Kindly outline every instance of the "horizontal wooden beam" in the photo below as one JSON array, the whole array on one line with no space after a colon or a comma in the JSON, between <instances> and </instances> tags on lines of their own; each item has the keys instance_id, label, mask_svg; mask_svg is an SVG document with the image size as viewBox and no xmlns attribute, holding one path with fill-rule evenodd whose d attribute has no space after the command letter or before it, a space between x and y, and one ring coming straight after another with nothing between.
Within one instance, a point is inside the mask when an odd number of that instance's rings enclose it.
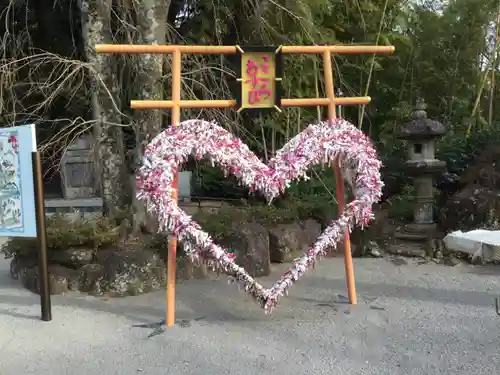
<instances>
[{"instance_id":1,"label":"horizontal wooden beam","mask_svg":"<svg viewBox=\"0 0 500 375\"><path fill-rule=\"evenodd\" d=\"M181 100L179 103L180 108L199 108L237 108L237 100ZM281 99L281 107L306 107L327 106L331 101L327 98L306 98L302 99ZM129 106L133 109L170 109L174 107L174 102L170 100L132 100ZM336 105L359 105L368 104L372 99L368 96L364 97L338 97L333 100Z\"/></svg>"},{"instance_id":2,"label":"horizontal wooden beam","mask_svg":"<svg viewBox=\"0 0 500 375\"><path fill-rule=\"evenodd\" d=\"M171 54L175 51L179 51L183 54L235 54L239 51L237 46L214 46L192 45L151 45L129 44L98 44L94 46L97 53L105 53L120 54L124 53L133 54ZM354 45L313 45L309 46L283 46L280 51L285 54L321 54L325 52L329 52L333 54L392 54L395 50L394 46L355 45Z\"/></svg>"},{"instance_id":3,"label":"horizontal wooden beam","mask_svg":"<svg viewBox=\"0 0 500 375\"><path fill-rule=\"evenodd\" d=\"M350 54L392 54L395 50L395 46L386 46L364 45L332 45L328 46L282 46L282 53L287 54L322 54L326 52L330 52L332 54L343 54L341 55Z\"/></svg>"}]
</instances>

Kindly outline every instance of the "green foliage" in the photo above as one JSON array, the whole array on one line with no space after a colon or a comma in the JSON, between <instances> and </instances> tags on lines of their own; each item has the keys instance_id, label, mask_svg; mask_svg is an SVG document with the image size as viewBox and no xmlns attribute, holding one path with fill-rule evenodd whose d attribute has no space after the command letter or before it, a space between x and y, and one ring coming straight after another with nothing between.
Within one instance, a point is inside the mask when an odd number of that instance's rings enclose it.
<instances>
[{"instance_id":1,"label":"green foliage","mask_svg":"<svg viewBox=\"0 0 500 375\"><path fill-rule=\"evenodd\" d=\"M168 236L164 233L155 233L149 236L148 236L146 242L145 240L145 245L147 249L152 250L157 250L161 252L161 250L165 250L165 253L168 245Z\"/></svg>"},{"instance_id":2,"label":"green foliage","mask_svg":"<svg viewBox=\"0 0 500 375\"><path fill-rule=\"evenodd\" d=\"M460 175L480 154L489 145L500 145L500 129L494 128L487 128L472 133L468 138L462 133L449 133L439 142L437 150L437 157L447 162L447 168L448 172Z\"/></svg>"},{"instance_id":3,"label":"green foliage","mask_svg":"<svg viewBox=\"0 0 500 375\"><path fill-rule=\"evenodd\" d=\"M157 253L163 261L167 262L168 246L168 235L162 232L149 235L142 239L142 242L145 249L152 251ZM177 242L176 257L178 261L184 259L186 255L181 242Z\"/></svg>"},{"instance_id":4,"label":"green foliage","mask_svg":"<svg viewBox=\"0 0 500 375\"><path fill-rule=\"evenodd\" d=\"M240 198L246 196L247 190L237 185L236 179L232 176L225 177L221 169L216 167L212 167L205 162L196 162L192 177L192 193L194 196L205 197L219 197L222 193L225 198L239 199Z\"/></svg>"},{"instance_id":5,"label":"green foliage","mask_svg":"<svg viewBox=\"0 0 500 375\"><path fill-rule=\"evenodd\" d=\"M390 203L388 211L388 217L392 219L396 219L408 222L412 220L414 211L413 200L415 192L413 185L405 185L402 190L401 194L397 195L390 199L389 203Z\"/></svg>"},{"instance_id":6,"label":"green foliage","mask_svg":"<svg viewBox=\"0 0 500 375\"><path fill-rule=\"evenodd\" d=\"M82 247L91 248L97 250L116 245L119 239L119 228L111 221L104 217L91 220L69 220L64 215L56 214L46 219L47 246L48 250L54 251L67 249L71 247ZM38 251L37 250L37 240L30 238L12 238L4 245L0 251L3 252L6 258L10 258L16 255L20 256Z\"/></svg>"},{"instance_id":7,"label":"green foliage","mask_svg":"<svg viewBox=\"0 0 500 375\"><path fill-rule=\"evenodd\" d=\"M214 39L209 23L221 24L216 39L231 43L251 42L255 44L366 43L394 44L397 52L391 56L335 56L336 84L348 95L363 95L367 88L372 100L360 125L375 141L384 165L384 179L389 195L397 193L408 180L402 166L406 158L406 144L393 138L397 128L410 119L413 105L418 95L426 99L429 116L445 123L451 131L438 145L438 157L448 162L448 171L459 174L474 158L495 131L475 131L467 141L463 135L465 129L462 119L471 117L474 101L479 94L480 104L474 121L484 127L495 128L483 119L490 93L479 91L484 69L479 64L480 58L491 48L486 37L499 5L491 0L461 0L442 5L438 13L434 2L409 3L403 0L376 1L330 1L292 2L279 0L274 3L255 3L247 1L230 1L219 7L208 1L197 2L203 11L191 20L186 20L186 32L196 40L201 33ZM319 117L316 108L294 109L250 119L242 117L239 135L262 157L271 157L277 148ZM315 56L293 55L285 56L283 88L285 97L308 97L323 96L321 61ZM333 201L335 183L329 169L324 172L317 167L311 175L315 177L311 182L294 184L287 193L283 205L298 201L319 206L318 202ZM233 198L246 197L246 192L238 187L234 181L223 178L220 172L203 167L198 170L195 186L197 195ZM359 107L344 107L344 116L357 124L359 116ZM500 120L500 106L494 106L493 121ZM368 74L373 69L371 82L368 87ZM500 93L498 87L493 87L493 95Z\"/></svg>"},{"instance_id":8,"label":"green foliage","mask_svg":"<svg viewBox=\"0 0 500 375\"><path fill-rule=\"evenodd\" d=\"M207 197L242 199L242 206L230 206L224 205L217 216L213 215L200 214L197 218L212 233L225 233L231 227L233 222L244 222L254 220L265 224L291 222L298 220L313 219L324 224L336 217L337 207L335 196L335 181L332 168L317 166L312 168L309 174L310 179L306 181L300 181L293 183L286 191L284 196L279 198L271 205L267 205L254 199L247 199L249 191L237 185L234 178L226 179L219 170L201 164L197 169L198 173L194 174L194 194L198 196Z\"/></svg>"},{"instance_id":9,"label":"green foliage","mask_svg":"<svg viewBox=\"0 0 500 375\"><path fill-rule=\"evenodd\" d=\"M232 233L233 226L243 222L248 217L248 213L243 210L234 208L230 206L223 205L218 213L214 214L200 211L193 216L193 219L197 221L202 226L204 230L211 234L215 241L219 241L224 237Z\"/></svg>"},{"instance_id":10,"label":"green foliage","mask_svg":"<svg viewBox=\"0 0 500 375\"><path fill-rule=\"evenodd\" d=\"M187 44L264 45L343 44L358 43L395 45L397 52L393 56L334 55L335 84L348 96L371 95L372 101L365 109L363 118L359 106L343 107L344 116L365 131L376 143L385 166L384 179L390 193L400 195L393 199L393 212L399 210L404 217L405 194L398 191L409 182L401 165L406 158L406 144L394 139L394 131L410 118L412 106L419 95L427 101L429 116L445 123L451 131L438 145L438 158L447 161L448 172L461 174L486 144L499 142L500 106L489 106L490 99L497 103L500 92L498 67L491 68L496 60L493 48L494 25L499 2L491 0L422 1L392 0L321 0L299 1L281 0L269 1L231 0L224 1L200 0L196 1L172 0L169 4L167 23L174 28L175 39ZM235 134L241 137L263 159L272 157L277 149L307 125L327 116L325 111L314 108L296 108L259 116L234 115L234 111L203 111L205 118L229 119L226 126ZM311 182L293 184L284 198L273 206L252 215L272 221L307 212L315 217L325 218L335 211L335 183L330 169L313 168ZM184 81L183 85L184 95L204 99L219 99L233 97L229 89L235 80L233 72L237 63L219 55L190 57L183 60ZM283 96L291 98L324 97L321 57L309 55L290 55L284 57L283 78ZM193 175L194 195L229 198L248 198L248 192L237 185L234 179L226 179L219 170L199 162ZM139 33L127 22L116 22L123 26L122 36L135 37ZM116 18L134 17L126 5L116 5ZM466 139L464 119L470 119L476 124L470 137ZM127 103L137 88L124 87L124 94L120 102ZM128 68L117 72L119 81L124 81L124 75L133 76ZM199 110L186 110L188 118L200 115ZM170 87L170 74L164 74L165 87ZM50 112L45 106L22 104L26 107L42 108ZM57 234L62 242L68 241L66 234ZM57 102L58 109L70 106ZM25 24L19 18L17 24ZM81 30L74 35L81 36ZM65 95L72 98L79 95ZM28 11L19 14L32 14Z\"/></svg>"},{"instance_id":11,"label":"green foliage","mask_svg":"<svg viewBox=\"0 0 500 375\"><path fill-rule=\"evenodd\" d=\"M286 200L274 205L254 204L247 203L241 206L237 206L223 205L218 213L214 214L201 211L193 217L205 230L211 234L216 241L221 240L225 237L233 233L234 228L241 224L255 221L265 226L274 224L291 223L300 220L314 219L325 224L337 216L337 208L334 203L322 201L311 202L294 200Z\"/></svg>"},{"instance_id":12,"label":"green foliage","mask_svg":"<svg viewBox=\"0 0 500 375\"><path fill-rule=\"evenodd\" d=\"M383 164L382 174L385 186L384 189L384 194L390 196L399 191L401 186L408 182L408 179L405 173L404 163L407 159L407 143L396 139L392 139L386 142L378 142L378 150L382 150L384 152L379 152L379 156Z\"/></svg>"}]
</instances>

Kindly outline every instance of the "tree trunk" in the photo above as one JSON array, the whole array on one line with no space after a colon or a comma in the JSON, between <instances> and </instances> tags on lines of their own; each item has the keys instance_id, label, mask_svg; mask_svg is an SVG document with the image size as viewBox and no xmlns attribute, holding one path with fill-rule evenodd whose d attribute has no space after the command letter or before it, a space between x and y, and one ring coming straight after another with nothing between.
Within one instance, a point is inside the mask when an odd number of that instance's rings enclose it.
<instances>
[{"instance_id":1,"label":"tree trunk","mask_svg":"<svg viewBox=\"0 0 500 375\"><path fill-rule=\"evenodd\" d=\"M94 135L96 139L96 166L99 183L104 206L104 213L112 217L116 217L118 210L122 207L124 195L123 183L125 170L124 157L123 133L121 127L121 115L118 103L119 86L114 64L113 55L95 54L94 45L112 42L111 19L111 0L95 1L81 0L82 24L86 58L90 65L91 97L92 115L94 123Z\"/></svg>"},{"instance_id":2,"label":"tree trunk","mask_svg":"<svg viewBox=\"0 0 500 375\"><path fill-rule=\"evenodd\" d=\"M169 3L161 0L144 0L135 5L139 44L166 44L166 28ZM163 82L162 82L164 59L164 55L140 55L138 61L140 65L134 68L137 73L136 81L139 86L136 91L140 96L140 100L163 100ZM137 110L134 114L136 125L135 129L138 161L142 160L144 149L153 138L163 130L163 117L160 110ZM151 232L156 225L153 218L148 217L144 205L134 198L134 233L141 228Z\"/></svg>"}]
</instances>

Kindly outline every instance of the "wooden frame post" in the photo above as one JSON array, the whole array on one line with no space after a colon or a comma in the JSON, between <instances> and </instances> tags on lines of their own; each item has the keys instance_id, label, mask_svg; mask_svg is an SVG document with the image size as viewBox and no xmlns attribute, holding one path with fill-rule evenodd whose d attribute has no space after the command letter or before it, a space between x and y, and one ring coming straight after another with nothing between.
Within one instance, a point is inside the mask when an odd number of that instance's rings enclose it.
<instances>
[{"instance_id":1,"label":"wooden frame post","mask_svg":"<svg viewBox=\"0 0 500 375\"><path fill-rule=\"evenodd\" d=\"M175 324L175 297L176 275L177 238L171 236L169 239L167 259L167 284L166 291L165 322L166 326L169 327ZM182 63L182 58L180 50L175 50L172 54L172 104L172 126L179 126L181 119L180 115L181 85ZM176 173L174 179L173 185L174 189L173 195L173 199L177 201L178 199L178 173Z\"/></svg>"},{"instance_id":2,"label":"wooden frame post","mask_svg":"<svg viewBox=\"0 0 500 375\"><path fill-rule=\"evenodd\" d=\"M347 228L344 233L344 258L347 288L349 303L354 305L357 304L357 297L355 283L354 270L352 258L350 238L350 233ZM329 100L328 109L328 121L330 122L336 118L336 108L332 62L332 57L330 52L326 50L323 55L325 91ZM346 205L345 198L345 194L343 178L338 161L336 161L333 166L336 186L336 196L338 208L338 214L341 215Z\"/></svg>"},{"instance_id":3,"label":"wooden frame post","mask_svg":"<svg viewBox=\"0 0 500 375\"><path fill-rule=\"evenodd\" d=\"M119 54L123 53L140 54L172 54L172 100L131 100L131 109L172 109L172 126L180 125L180 108L237 108L237 100L181 100L181 60L182 54L221 54L234 55L238 51L236 46L167 45L95 45L96 53L108 53ZM314 46L282 46L281 53L288 54L319 54L323 55L326 98L281 99L281 107L311 107L324 106L328 107L328 116L329 122L336 117L336 105L354 105L367 104L371 101L371 97L348 97L336 98L334 92L333 70L331 60L333 54L392 54L396 48L391 46L347 45L322 46L312 45ZM165 297L165 320L166 326L170 327L175 324L175 295L177 239L171 236L169 240L167 263L167 283ZM349 231L346 230L344 240L344 256L348 294L350 304L357 304ZM345 207L344 185L340 168L337 162L333 167L335 175L339 215ZM176 175L173 186L175 190L174 197L177 201L177 192L178 176Z\"/></svg>"}]
</instances>

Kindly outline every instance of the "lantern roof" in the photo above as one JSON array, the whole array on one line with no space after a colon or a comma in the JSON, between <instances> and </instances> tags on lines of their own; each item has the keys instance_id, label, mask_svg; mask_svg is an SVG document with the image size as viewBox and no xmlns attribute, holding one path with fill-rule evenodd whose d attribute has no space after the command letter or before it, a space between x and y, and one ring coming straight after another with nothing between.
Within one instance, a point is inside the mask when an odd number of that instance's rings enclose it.
<instances>
[{"instance_id":1,"label":"lantern roof","mask_svg":"<svg viewBox=\"0 0 500 375\"><path fill-rule=\"evenodd\" d=\"M425 102L422 98L418 98L412 115L412 119L401 127L397 133L397 137L403 139L430 139L439 137L446 133L446 129L443 124L435 120L430 119L427 117L426 106Z\"/></svg>"}]
</instances>

